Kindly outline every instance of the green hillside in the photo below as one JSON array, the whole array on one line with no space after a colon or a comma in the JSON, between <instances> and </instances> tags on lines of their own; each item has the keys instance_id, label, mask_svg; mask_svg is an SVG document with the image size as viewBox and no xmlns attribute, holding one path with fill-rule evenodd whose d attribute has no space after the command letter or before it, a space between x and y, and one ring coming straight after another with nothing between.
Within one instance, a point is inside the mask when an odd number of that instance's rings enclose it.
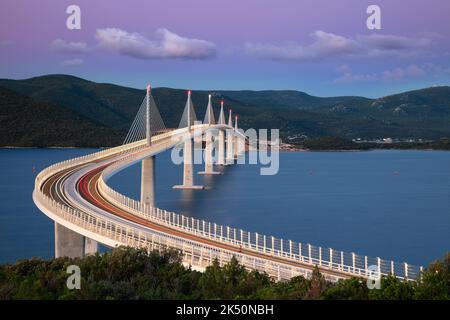
<instances>
[{"instance_id":1,"label":"green hillside","mask_svg":"<svg viewBox=\"0 0 450 320\"><path fill-rule=\"evenodd\" d=\"M450 86L421 89L375 99L359 97L315 97L299 91L232 91L228 90L204 91L194 91L192 96L198 119L203 120L209 93L213 93L213 107L218 118L219 102L223 97L226 101L226 107L231 108L240 118L240 126L244 128L279 128L281 137L285 139L302 136L315 137L331 136L349 139L356 138L371 139L383 137L437 139L450 136ZM98 83L67 75L48 75L22 80L0 79L3 94L8 97L0 102L3 118L15 123L15 136L2 137L1 145L33 145L37 139L44 145L52 144L63 145L71 144L83 146L115 143L124 137L145 95L145 91L111 84ZM186 101L186 89L154 88L153 93L163 119L167 127L177 127ZM34 105L34 109L44 108L36 119L23 117L19 106L27 96L27 105ZM69 123L69 131L75 129L69 136L60 134L58 126L52 126L50 122ZM83 132L77 131L77 122L83 123L87 129ZM48 121L48 126L36 125L32 121ZM35 140L30 134L29 127L34 128ZM43 116L46 112L51 113L51 117L47 118ZM5 133L7 126L2 126L0 132Z\"/></svg>"},{"instance_id":2,"label":"green hillside","mask_svg":"<svg viewBox=\"0 0 450 320\"><path fill-rule=\"evenodd\" d=\"M37 77L24 80L0 80L0 86L4 87L35 99L46 100L61 106L64 106L78 113L109 127L122 127L128 123L130 118L133 117L138 108L143 97L144 91L108 84L100 84L72 76L62 75L49 75L47 76Z\"/></svg>"},{"instance_id":3,"label":"green hillside","mask_svg":"<svg viewBox=\"0 0 450 320\"><path fill-rule=\"evenodd\" d=\"M93 147L118 145L122 140L122 134L116 129L107 128L64 107L53 104L46 101L39 101L16 93L10 90L0 87L0 146L23 146L27 147L42 146L76 146Z\"/></svg>"},{"instance_id":4,"label":"green hillside","mask_svg":"<svg viewBox=\"0 0 450 320\"><path fill-rule=\"evenodd\" d=\"M284 107L298 109L307 109L324 106L328 106L338 104L356 104L367 103L370 99L362 97L353 97L349 96L337 97L317 97L309 95L303 92L292 90L272 90L256 91L244 90L242 91L220 91L220 93L232 99L240 101L246 105L257 105L257 106L273 108L278 107Z\"/></svg>"}]
</instances>

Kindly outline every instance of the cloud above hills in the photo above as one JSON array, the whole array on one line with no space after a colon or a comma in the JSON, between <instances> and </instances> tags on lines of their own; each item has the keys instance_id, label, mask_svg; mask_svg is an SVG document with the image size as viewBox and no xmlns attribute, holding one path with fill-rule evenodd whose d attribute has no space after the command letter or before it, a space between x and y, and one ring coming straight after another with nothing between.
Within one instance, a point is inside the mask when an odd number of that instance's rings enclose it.
<instances>
[{"instance_id":1,"label":"cloud above hills","mask_svg":"<svg viewBox=\"0 0 450 320\"><path fill-rule=\"evenodd\" d=\"M163 59L167 58L190 59L207 59L216 56L216 45L208 41L191 38L182 37L164 28L156 30L154 39L148 38L139 33L126 31L118 28L106 28L96 30L95 37L100 47L107 50L139 59Z\"/></svg>"},{"instance_id":2,"label":"cloud above hills","mask_svg":"<svg viewBox=\"0 0 450 320\"><path fill-rule=\"evenodd\" d=\"M450 68L440 65L429 63L419 65L413 64L403 67L397 67L382 71L370 73L356 73L347 65L343 65L336 69L340 76L333 80L334 83L359 82L380 81L387 82L402 81L414 78L418 78L426 76L432 76L436 77L444 75L450 75Z\"/></svg>"},{"instance_id":3,"label":"cloud above hills","mask_svg":"<svg viewBox=\"0 0 450 320\"><path fill-rule=\"evenodd\" d=\"M51 48L56 52L60 53L79 54L90 52L91 50L85 42L68 42L64 40L60 39L55 39L51 44Z\"/></svg>"},{"instance_id":4,"label":"cloud above hills","mask_svg":"<svg viewBox=\"0 0 450 320\"><path fill-rule=\"evenodd\" d=\"M244 46L244 50L248 55L262 59L277 60L309 61L330 58L373 57L400 56L408 56L416 54L429 48L431 44L431 40L423 37L408 37L392 35L387 35L375 34L360 36L353 38L343 36L319 30L311 34L313 42L305 45L294 42L290 42L282 45L266 43L255 43L247 42Z\"/></svg>"},{"instance_id":5,"label":"cloud above hills","mask_svg":"<svg viewBox=\"0 0 450 320\"><path fill-rule=\"evenodd\" d=\"M102 49L139 59L206 59L213 58L217 53L215 44L209 41L192 38L183 37L162 27L156 31L153 38L148 38L141 34L136 32L130 32L117 28L104 28L102 29L97 29L94 35L97 42L95 46L90 46L85 42L72 42L61 39L55 39L51 44L51 48L54 52L66 54L83 54L88 53L94 50Z\"/></svg>"}]
</instances>

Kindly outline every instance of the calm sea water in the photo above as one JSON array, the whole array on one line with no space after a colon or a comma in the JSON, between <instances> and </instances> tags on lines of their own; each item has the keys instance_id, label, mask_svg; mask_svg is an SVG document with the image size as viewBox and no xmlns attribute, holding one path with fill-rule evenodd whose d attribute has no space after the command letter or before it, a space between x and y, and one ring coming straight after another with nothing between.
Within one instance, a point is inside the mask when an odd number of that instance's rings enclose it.
<instances>
[{"instance_id":1,"label":"calm sea water","mask_svg":"<svg viewBox=\"0 0 450 320\"><path fill-rule=\"evenodd\" d=\"M441 256L450 249L450 152L428 151L372 151L368 152L322 152L280 153L280 172L274 176L260 176L258 165L238 165L224 168L225 174L221 176L204 177L196 176L197 182L207 185L212 189L201 191L172 190L172 185L182 183L182 168L170 163L170 153L164 153L158 156L156 165L157 173L157 206L199 218L266 234L366 255L424 265ZM52 163L95 151L91 149L0 149L0 262L13 262L17 259L36 256L48 258L53 256L53 223L34 206L31 197L35 175L41 170ZM119 173L110 180L111 186L128 195L138 199L140 183L140 167L135 165Z\"/></svg>"}]
</instances>

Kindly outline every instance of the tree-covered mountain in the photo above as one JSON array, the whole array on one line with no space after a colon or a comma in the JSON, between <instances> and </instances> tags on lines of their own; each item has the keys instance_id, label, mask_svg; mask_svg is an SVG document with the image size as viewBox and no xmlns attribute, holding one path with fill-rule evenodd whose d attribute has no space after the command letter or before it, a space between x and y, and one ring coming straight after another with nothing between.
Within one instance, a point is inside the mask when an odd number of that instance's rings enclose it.
<instances>
[{"instance_id":1,"label":"tree-covered mountain","mask_svg":"<svg viewBox=\"0 0 450 320\"><path fill-rule=\"evenodd\" d=\"M194 91L192 96L198 119L203 119L209 94L213 93L213 105L217 118L219 110L219 100L225 99L227 108L232 108L234 113L239 114L239 125L244 128L278 128L283 139L305 135L311 137L332 136L350 139L355 138L371 139L384 137L437 139L450 136L450 86L427 88L374 99L354 96L321 98L297 91L247 91L216 90L212 91ZM0 101L2 119L21 124L14 129L15 135L6 141L2 138L1 145L27 145L35 143L26 128L34 128L33 134L40 137L40 141L51 141L59 145L67 145L66 135L57 134L59 126L53 123L64 122L68 128L74 128L69 140L74 145L114 145L124 137L145 95L145 91L111 84L98 83L67 75L48 75L22 80L0 79L0 86L6 98ZM186 101L186 89L154 88L153 94L165 123L167 127L177 127ZM26 97L28 105L33 105L35 117L25 117L12 106L18 107ZM2 123L0 132L4 137L9 129ZM79 130L79 123L89 126L89 130ZM37 120L41 121L39 125L32 123ZM48 112L50 107L55 112ZM46 126L41 124L47 120Z\"/></svg>"},{"instance_id":2,"label":"tree-covered mountain","mask_svg":"<svg viewBox=\"0 0 450 320\"><path fill-rule=\"evenodd\" d=\"M141 102L143 97L143 91L109 84L100 84L72 76L62 75L49 75L22 80L0 80L0 86L1 86L38 100L45 100L53 103L57 105L66 107L87 118L94 119L105 126L112 127L120 127L129 122L129 119L133 117Z\"/></svg>"},{"instance_id":3,"label":"tree-covered mountain","mask_svg":"<svg viewBox=\"0 0 450 320\"><path fill-rule=\"evenodd\" d=\"M69 109L46 101L36 100L26 96L21 95L11 90L0 87L0 146L23 146L27 147L42 146L61 146L68 147L73 146L96 147L119 144L123 139L120 131L116 129L108 128Z\"/></svg>"},{"instance_id":4,"label":"tree-covered mountain","mask_svg":"<svg viewBox=\"0 0 450 320\"><path fill-rule=\"evenodd\" d=\"M274 108L279 107L283 108L284 107L298 109L309 109L323 106L327 106L339 104L349 104L353 105L358 104L363 104L371 100L363 97L353 96L331 97L315 97L303 92L292 90L265 90L259 91L243 90L241 91L220 91L220 93L234 100L240 101L246 105Z\"/></svg>"}]
</instances>

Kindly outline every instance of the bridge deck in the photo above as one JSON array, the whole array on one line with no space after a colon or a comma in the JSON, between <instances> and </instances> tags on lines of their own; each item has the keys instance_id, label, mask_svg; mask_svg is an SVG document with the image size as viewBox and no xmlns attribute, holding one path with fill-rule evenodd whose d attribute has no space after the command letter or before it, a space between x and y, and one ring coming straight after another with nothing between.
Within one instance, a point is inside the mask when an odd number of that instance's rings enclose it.
<instances>
[{"instance_id":1,"label":"bridge deck","mask_svg":"<svg viewBox=\"0 0 450 320\"><path fill-rule=\"evenodd\" d=\"M46 197L75 210L94 210L96 214L107 219L114 217L115 221L119 220L144 231L151 230L203 245L206 247L213 248L243 257L257 258L271 263L298 268L309 272L316 266L309 261L308 263L268 253L268 254L227 242L219 241L195 234L141 217L116 205L103 196L99 189L99 183L103 172L113 164L117 164L130 157L130 152L121 152L113 153L88 161L76 164L65 169L56 171L40 183L40 190ZM173 137L171 133L166 133L155 139L150 148L142 148L132 151L136 155L144 157L153 153L157 153L172 146L175 142L171 141ZM338 270L318 265L319 270L330 279L348 278L354 276L367 277L367 274L357 274L344 270ZM75 192L84 201L75 201L66 191L68 187ZM71 182L69 187L66 183L75 177L75 183ZM123 165L130 165L125 161Z\"/></svg>"}]
</instances>

